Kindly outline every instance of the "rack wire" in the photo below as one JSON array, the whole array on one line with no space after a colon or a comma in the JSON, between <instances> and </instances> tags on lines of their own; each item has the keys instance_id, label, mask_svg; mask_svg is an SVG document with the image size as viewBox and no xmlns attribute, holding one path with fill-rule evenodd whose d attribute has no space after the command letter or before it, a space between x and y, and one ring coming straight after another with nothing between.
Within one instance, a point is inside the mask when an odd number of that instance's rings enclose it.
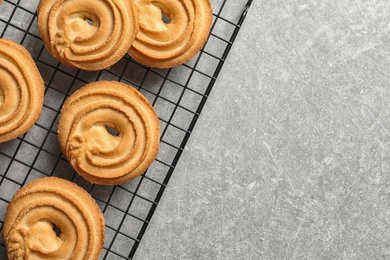
<instances>
[{"instance_id":1,"label":"rack wire","mask_svg":"<svg viewBox=\"0 0 390 260\"><path fill-rule=\"evenodd\" d=\"M36 8L39 0L4 0L0 7L0 37L11 39L22 44L32 55L45 82L45 97L43 110L40 119L26 134L6 143L0 144L0 231L2 230L6 208L14 193L24 185L32 180L47 176L55 176L71 180L86 189L97 202L106 219L106 231L104 248L100 259L132 259L143 236L187 142L241 27L252 1L212 0L213 12L213 23L208 41L199 53L190 62L171 69L153 69L137 63L127 55L116 64L109 69L96 72L90 72L68 68L53 58L44 47L37 28ZM70 166L60 151L57 136L57 125L60 108L67 97L85 84L103 79L120 81L135 86L150 101L157 111L161 126L160 150L154 162L144 174L127 183L115 186L93 185L81 178ZM4 242L0 237L0 259L7 259Z\"/></svg>"}]
</instances>

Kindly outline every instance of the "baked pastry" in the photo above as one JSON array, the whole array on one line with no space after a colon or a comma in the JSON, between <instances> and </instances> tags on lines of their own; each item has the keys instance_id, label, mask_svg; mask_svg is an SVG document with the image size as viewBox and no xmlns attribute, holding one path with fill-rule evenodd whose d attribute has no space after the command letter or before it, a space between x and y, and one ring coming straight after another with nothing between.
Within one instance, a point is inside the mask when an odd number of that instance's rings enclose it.
<instances>
[{"instance_id":1,"label":"baked pastry","mask_svg":"<svg viewBox=\"0 0 390 260\"><path fill-rule=\"evenodd\" d=\"M27 132L34 124L38 119L42 111L44 96L44 82L29 52L20 44L8 39L2 38L0 41L0 143L13 139Z\"/></svg>"},{"instance_id":2,"label":"baked pastry","mask_svg":"<svg viewBox=\"0 0 390 260\"><path fill-rule=\"evenodd\" d=\"M50 53L61 62L71 67L79 68L85 70L97 70L106 69L118 61L126 54L138 31L138 13L132 1L114 0L40 0L37 10L38 20L38 26L43 42Z\"/></svg>"},{"instance_id":3,"label":"baked pastry","mask_svg":"<svg viewBox=\"0 0 390 260\"><path fill-rule=\"evenodd\" d=\"M129 55L137 61L150 67L165 68L173 67L184 63L194 57L205 43L208 37L212 22L212 10L210 0L185 0L181 1L161 0L156 1L148 0L133 0L139 9L140 30L129 51Z\"/></svg>"},{"instance_id":4,"label":"baked pastry","mask_svg":"<svg viewBox=\"0 0 390 260\"><path fill-rule=\"evenodd\" d=\"M55 177L46 177L44 178L35 180L26 185L16 192L8 206L5 217L3 227L3 236L7 249L8 259L98 259L103 247L104 241L104 233L105 221L102 213L93 198L83 189L72 182Z\"/></svg>"},{"instance_id":5,"label":"baked pastry","mask_svg":"<svg viewBox=\"0 0 390 260\"><path fill-rule=\"evenodd\" d=\"M65 102L61 111L58 127L58 136L61 150L77 173L92 183L111 185L127 182L143 173L155 159L159 148L160 127L158 117L153 107L143 95L136 89L123 83L112 81L98 81L86 85L71 95Z\"/></svg>"}]
</instances>

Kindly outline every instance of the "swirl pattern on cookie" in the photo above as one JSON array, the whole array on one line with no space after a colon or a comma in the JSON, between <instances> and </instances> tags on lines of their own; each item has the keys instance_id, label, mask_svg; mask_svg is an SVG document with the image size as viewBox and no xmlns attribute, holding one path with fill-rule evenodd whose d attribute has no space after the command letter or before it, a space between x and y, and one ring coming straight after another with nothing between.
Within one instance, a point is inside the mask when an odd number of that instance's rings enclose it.
<instances>
[{"instance_id":1,"label":"swirl pattern on cookie","mask_svg":"<svg viewBox=\"0 0 390 260\"><path fill-rule=\"evenodd\" d=\"M0 143L13 139L23 134L29 130L38 119L42 111L44 96L44 82L29 52L20 44L10 40L3 38L0 41Z\"/></svg>"},{"instance_id":2,"label":"swirl pattern on cookie","mask_svg":"<svg viewBox=\"0 0 390 260\"><path fill-rule=\"evenodd\" d=\"M126 54L138 31L138 13L132 1L114 0L40 0L37 11L38 15L38 27L42 38L48 51L60 61L71 67L74 67L86 70L97 70L106 69L118 61Z\"/></svg>"},{"instance_id":3,"label":"swirl pattern on cookie","mask_svg":"<svg viewBox=\"0 0 390 260\"><path fill-rule=\"evenodd\" d=\"M21 188L14 196L8 206L3 227L3 236L6 244L8 257L10 259L98 259L103 247L104 239L104 229L105 221L103 215L100 210L95 201L86 191L72 182L55 177L46 177L44 178L35 180Z\"/></svg>"},{"instance_id":4,"label":"swirl pattern on cookie","mask_svg":"<svg viewBox=\"0 0 390 260\"><path fill-rule=\"evenodd\" d=\"M140 30L129 51L130 56L139 62L151 67L168 68L182 64L194 57L206 41L211 27L212 19L212 8L209 0L184 0L180 1L174 0L133 0L139 9Z\"/></svg>"},{"instance_id":5,"label":"swirl pattern on cookie","mask_svg":"<svg viewBox=\"0 0 390 260\"><path fill-rule=\"evenodd\" d=\"M159 148L160 125L156 112L146 98L136 89L123 83L112 81L98 81L87 85L78 90L67 99L61 112L58 128L59 142L63 153L77 172L90 182L95 183L111 185L123 183L136 177L143 173L155 159Z\"/></svg>"}]
</instances>

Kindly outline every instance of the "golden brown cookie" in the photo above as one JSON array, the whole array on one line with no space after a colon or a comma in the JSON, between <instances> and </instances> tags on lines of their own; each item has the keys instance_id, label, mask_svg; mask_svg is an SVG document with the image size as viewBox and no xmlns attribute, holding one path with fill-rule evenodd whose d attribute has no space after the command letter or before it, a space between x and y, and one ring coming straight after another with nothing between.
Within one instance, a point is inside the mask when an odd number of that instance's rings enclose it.
<instances>
[{"instance_id":1,"label":"golden brown cookie","mask_svg":"<svg viewBox=\"0 0 390 260\"><path fill-rule=\"evenodd\" d=\"M44 82L29 52L20 44L10 40L3 38L0 41L0 143L13 139L27 132L38 119L42 111L44 96Z\"/></svg>"},{"instance_id":2,"label":"golden brown cookie","mask_svg":"<svg viewBox=\"0 0 390 260\"><path fill-rule=\"evenodd\" d=\"M3 235L6 246L9 259L98 259L103 247L105 222L103 215L93 198L83 189L72 182L62 179L54 177L48 177L40 179L34 180L17 191L8 206L4 220L3 231Z\"/></svg>"},{"instance_id":3,"label":"golden brown cookie","mask_svg":"<svg viewBox=\"0 0 390 260\"><path fill-rule=\"evenodd\" d=\"M144 172L154 160L159 148L160 127L158 118L154 109L145 97L136 89L123 83L112 81L100 81L88 84L77 91L68 98L63 107L60 116L58 128L59 143L63 153L77 172L84 178L93 183L112 185L123 183L138 176Z\"/></svg>"},{"instance_id":4,"label":"golden brown cookie","mask_svg":"<svg viewBox=\"0 0 390 260\"><path fill-rule=\"evenodd\" d=\"M138 13L132 1L114 0L41 0L37 8L38 20L38 27L42 38L46 47L52 55L65 64L71 67L79 68L85 70L101 70L109 67L118 61L126 54L138 31Z\"/></svg>"},{"instance_id":5,"label":"golden brown cookie","mask_svg":"<svg viewBox=\"0 0 390 260\"><path fill-rule=\"evenodd\" d=\"M205 43L208 37L212 21L212 8L209 0L185 0L181 1L165 0L159 0L155 1L149 0L133 0L139 9L140 30L129 51L130 56L137 61L150 67L165 68L173 67L184 63L194 57Z\"/></svg>"}]
</instances>

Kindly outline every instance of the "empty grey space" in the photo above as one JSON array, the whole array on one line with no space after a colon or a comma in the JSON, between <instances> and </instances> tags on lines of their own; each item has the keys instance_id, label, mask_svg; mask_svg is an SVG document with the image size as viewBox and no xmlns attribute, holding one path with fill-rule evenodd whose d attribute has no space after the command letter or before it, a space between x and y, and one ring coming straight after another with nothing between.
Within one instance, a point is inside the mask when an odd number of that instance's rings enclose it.
<instances>
[{"instance_id":1,"label":"empty grey space","mask_svg":"<svg viewBox=\"0 0 390 260\"><path fill-rule=\"evenodd\" d=\"M328 0L324 1L304 0L277 0L267 1L255 0L208 101L157 209L134 259L224 259L390 259L390 105L390 2L386 0Z\"/></svg>"},{"instance_id":2,"label":"empty grey space","mask_svg":"<svg viewBox=\"0 0 390 260\"><path fill-rule=\"evenodd\" d=\"M202 50L192 59L185 64L171 69L151 69L135 62L127 55L109 69L91 72L69 68L60 63L50 55L41 40L37 25L36 8L39 0L24 1L20 0L4 0L0 6L0 37L11 39L23 45L31 54L45 82L45 95L42 113L38 121L26 134L8 142L0 144L0 232L2 229L6 208L12 197L21 187L35 179L47 176L55 176L70 180L87 190L97 202L106 220L105 244L100 259L132 259L138 245L142 244L142 237L159 202L168 185L170 175L176 173L175 169L187 139L193 132L193 128L214 83L218 78L220 68L224 65L226 55L233 43L232 38L240 27L239 22L248 0L233 1L225 0L212 0L213 12L213 24L209 39ZM64 101L78 89L90 82L95 82L101 80L111 80L120 81L134 86L147 98L157 111L161 127L161 139L159 152L156 159L143 175L124 184L113 186L93 185L77 175L60 151L57 135L57 126L60 110ZM0 259L6 259L6 250L2 236L0 236Z\"/></svg>"}]
</instances>

